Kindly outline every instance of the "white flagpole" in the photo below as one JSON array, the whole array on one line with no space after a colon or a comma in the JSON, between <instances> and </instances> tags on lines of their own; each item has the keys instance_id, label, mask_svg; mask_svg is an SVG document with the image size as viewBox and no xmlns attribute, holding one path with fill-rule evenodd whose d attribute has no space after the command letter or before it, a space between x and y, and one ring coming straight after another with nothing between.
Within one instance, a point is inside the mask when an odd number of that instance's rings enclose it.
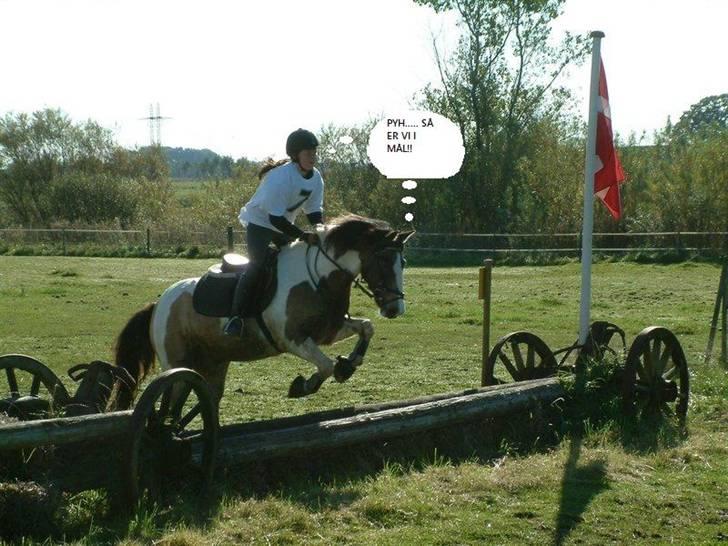
<instances>
[{"instance_id":1,"label":"white flagpole","mask_svg":"<svg viewBox=\"0 0 728 546\"><path fill-rule=\"evenodd\" d=\"M594 184L596 149L596 134L597 106L601 57L600 52L600 41L605 35L600 31L594 31L590 34L593 40L588 121L588 127L585 160L584 195L583 228L582 233L581 280L580 324L579 333L579 344L584 344L587 339L590 322L592 247Z\"/></svg>"}]
</instances>

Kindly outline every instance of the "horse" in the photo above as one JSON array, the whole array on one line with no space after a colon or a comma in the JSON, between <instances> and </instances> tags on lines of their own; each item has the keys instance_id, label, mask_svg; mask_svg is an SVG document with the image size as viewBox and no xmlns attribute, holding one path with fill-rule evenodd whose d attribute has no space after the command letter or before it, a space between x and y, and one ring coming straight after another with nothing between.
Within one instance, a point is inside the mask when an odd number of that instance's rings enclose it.
<instances>
[{"instance_id":1,"label":"horse","mask_svg":"<svg viewBox=\"0 0 728 546\"><path fill-rule=\"evenodd\" d=\"M316 392L332 374L337 382L346 381L362 363L374 330L370 319L350 317L348 313L352 286L356 285L376 302L381 317L394 318L405 313L403 285L404 245L414 232L393 230L386 222L355 215L348 215L334 220L319 232L319 245L311 245L299 239L281 248L268 276L269 294L264 296L257 319L246 317L240 338L225 335L222 328L227 318L204 316L193 308L193 294L200 278L182 279L166 289L156 303L148 304L130 318L117 338L114 363L129 372L138 386L151 369L157 359L163 369L186 367L196 371L206 380L217 404L222 396L230 361L254 361L289 352L313 364L317 370L307 379L299 375L291 382L288 397L302 397ZM330 358L319 348L358 334L358 342L348 357Z\"/></svg>"}]
</instances>

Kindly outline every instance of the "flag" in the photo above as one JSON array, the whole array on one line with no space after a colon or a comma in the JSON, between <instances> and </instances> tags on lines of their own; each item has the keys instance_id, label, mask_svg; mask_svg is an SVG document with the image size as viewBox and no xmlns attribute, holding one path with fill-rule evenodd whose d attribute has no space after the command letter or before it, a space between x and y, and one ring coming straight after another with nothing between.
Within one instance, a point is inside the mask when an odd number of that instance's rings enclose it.
<instances>
[{"instance_id":1,"label":"flag","mask_svg":"<svg viewBox=\"0 0 728 546\"><path fill-rule=\"evenodd\" d=\"M625 181L625 176L614 146L607 84L603 63L600 59L599 98L597 102L596 157L596 169L594 179L594 193L605 205L613 217L617 220L621 217L622 211L621 199L619 185Z\"/></svg>"}]
</instances>

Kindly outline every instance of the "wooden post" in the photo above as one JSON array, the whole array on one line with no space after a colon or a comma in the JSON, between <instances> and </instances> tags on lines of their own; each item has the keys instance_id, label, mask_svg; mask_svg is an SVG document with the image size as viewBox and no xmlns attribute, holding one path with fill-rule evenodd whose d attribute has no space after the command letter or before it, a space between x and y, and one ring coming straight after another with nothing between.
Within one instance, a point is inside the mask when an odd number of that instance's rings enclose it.
<instances>
[{"instance_id":1,"label":"wooden post","mask_svg":"<svg viewBox=\"0 0 728 546\"><path fill-rule=\"evenodd\" d=\"M150 229L148 226L146 229L146 253L150 255L151 249L151 236Z\"/></svg>"},{"instance_id":2,"label":"wooden post","mask_svg":"<svg viewBox=\"0 0 728 546\"><path fill-rule=\"evenodd\" d=\"M727 339L726 332L726 290L728 271L728 262L724 262L721 272L718 290L715 303L707 347L705 360L706 364L710 363L717 325L719 317L721 321L721 361L725 364L727 355L726 344Z\"/></svg>"},{"instance_id":3,"label":"wooden post","mask_svg":"<svg viewBox=\"0 0 728 546\"><path fill-rule=\"evenodd\" d=\"M228 225L227 230L227 246L228 252L233 252L234 248L233 227Z\"/></svg>"},{"instance_id":4,"label":"wooden post","mask_svg":"<svg viewBox=\"0 0 728 546\"><path fill-rule=\"evenodd\" d=\"M66 230L62 228L61 230L62 240L62 255L66 256Z\"/></svg>"},{"instance_id":5,"label":"wooden post","mask_svg":"<svg viewBox=\"0 0 728 546\"><path fill-rule=\"evenodd\" d=\"M728 289L728 273L725 272L727 266L724 264L723 273L722 293L721 314L721 364L725 366L728 365L728 338L726 330L727 325L728 305L728 299L727 295Z\"/></svg>"},{"instance_id":6,"label":"wooden post","mask_svg":"<svg viewBox=\"0 0 728 546\"><path fill-rule=\"evenodd\" d=\"M479 299L483 300L482 351L481 374L481 386L485 386L486 382L485 375L486 363L490 350L490 330L491 294L493 259L484 259L484 266L479 269Z\"/></svg>"}]
</instances>

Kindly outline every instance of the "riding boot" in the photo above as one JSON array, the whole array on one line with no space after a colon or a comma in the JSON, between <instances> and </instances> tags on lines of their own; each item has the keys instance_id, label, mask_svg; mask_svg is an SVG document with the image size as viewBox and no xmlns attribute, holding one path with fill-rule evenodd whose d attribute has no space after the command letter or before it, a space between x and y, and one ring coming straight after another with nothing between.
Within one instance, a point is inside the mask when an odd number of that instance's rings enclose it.
<instances>
[{"instance_id":1,"label":"riding boot","mask_svg":"<svg viewBox=\"0 0 728 546\"><path fill-rule=\"evenodd\" d=\"M237 282L233 297L231 309L231 315L232 315L224 327L224 333L230 336L241 337L243 330L242 309L243 305L246 300L247 291L249 280L249 273L247 272L241 275Z\"/></svg>"}]
</instances>

